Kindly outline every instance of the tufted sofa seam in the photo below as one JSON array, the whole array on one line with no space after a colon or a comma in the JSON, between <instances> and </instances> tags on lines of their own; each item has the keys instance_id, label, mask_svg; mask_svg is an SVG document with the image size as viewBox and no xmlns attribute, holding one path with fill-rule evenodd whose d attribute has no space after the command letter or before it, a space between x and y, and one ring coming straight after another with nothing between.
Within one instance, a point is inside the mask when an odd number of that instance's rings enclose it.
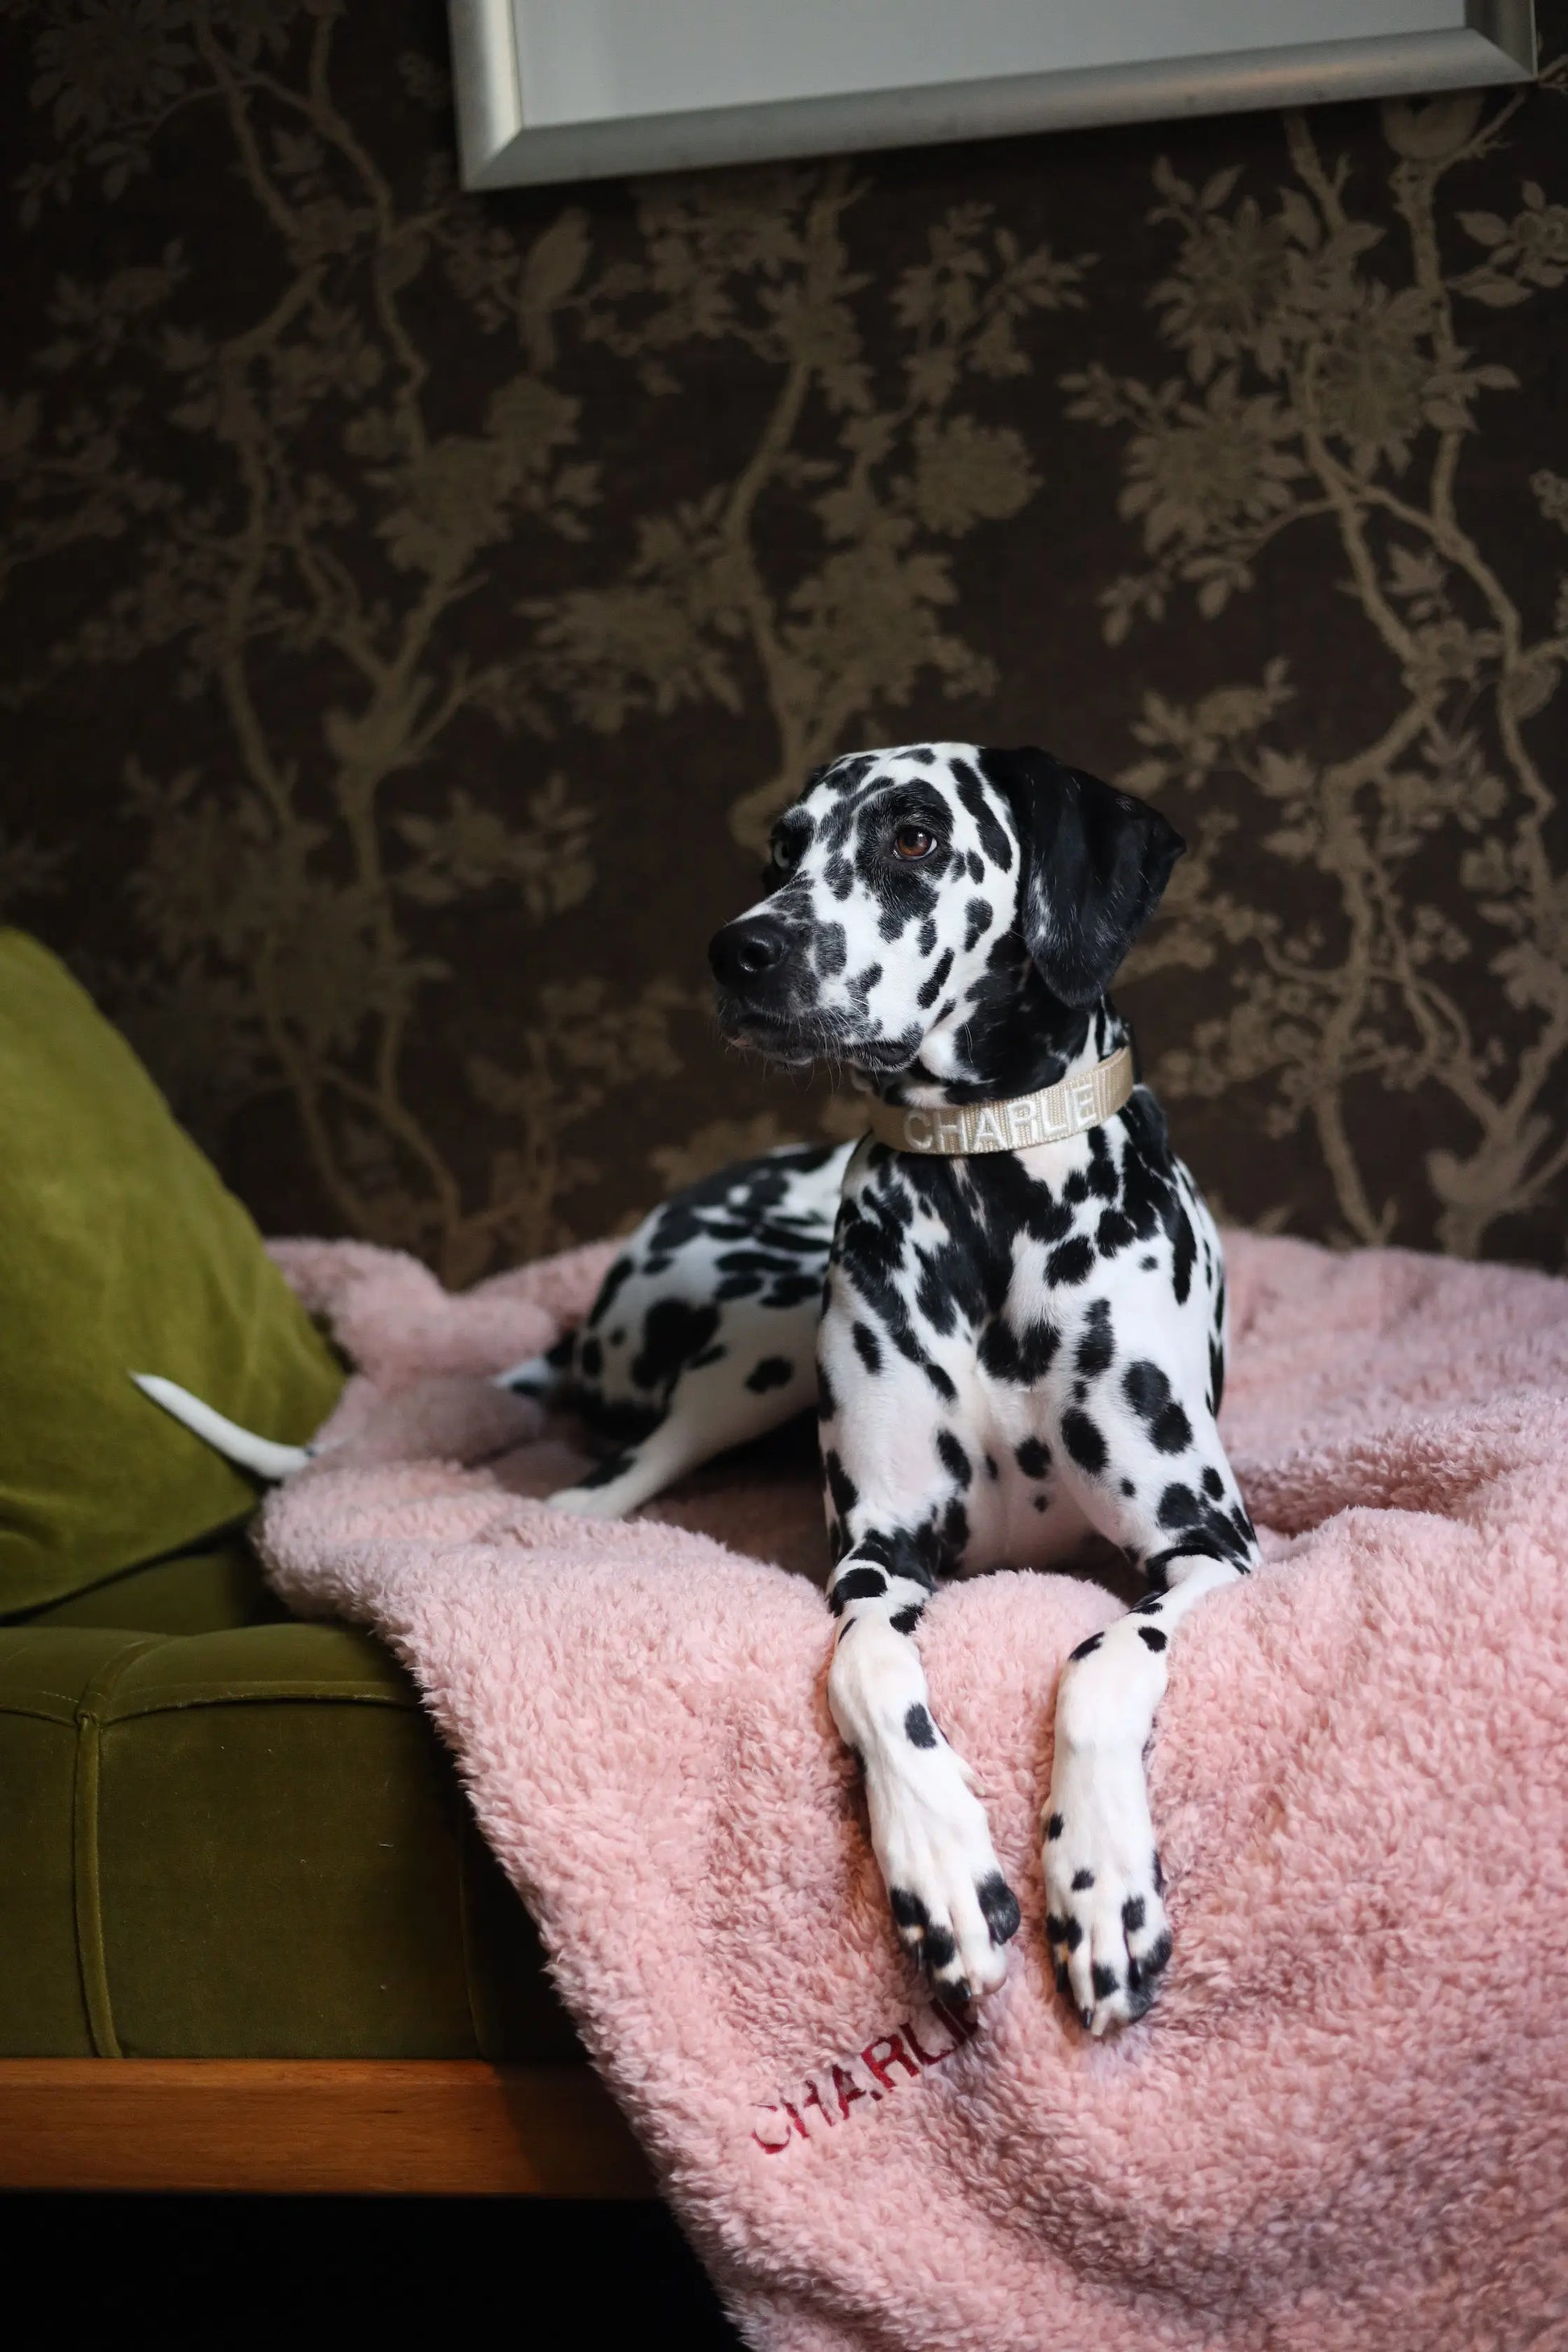
<instances>
[{"instance_id":1,"label":"tufted sofa seam","mask_svg":"<svg viewBox=\"0 0 1568 2352\"><path fill-rule=\"evenodd\" d=\"M80 1696L76 1711L77 1747L73 1792L73 1874L77 1957L85 2012L95 2055L108 2058L122 2057L113 2019L101 1907L99 1831L103 1710L120 1677L134 1660L172 1637L155 1635L133 1638L100 1668Z\"/></svg>"}]
</instances>

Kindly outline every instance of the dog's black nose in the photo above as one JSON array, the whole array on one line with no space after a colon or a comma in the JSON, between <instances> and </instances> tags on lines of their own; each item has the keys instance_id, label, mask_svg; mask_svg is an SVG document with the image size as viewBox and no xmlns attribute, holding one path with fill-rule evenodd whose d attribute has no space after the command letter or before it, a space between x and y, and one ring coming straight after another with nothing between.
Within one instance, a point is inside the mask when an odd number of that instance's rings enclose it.
<instances>
[{"instance_id":1,"label":"dog's black nose","mask_svg":"<svg viewBox=\"0 0 1568 2352\"><path fill-rule=\"evenodd\" d=\"M778 965L785 957L787 943L781 927L763 917L728 924L715 935L709 947L709 961L716 980L724 987L742 991Z\"/></svg>"}]
</instances>

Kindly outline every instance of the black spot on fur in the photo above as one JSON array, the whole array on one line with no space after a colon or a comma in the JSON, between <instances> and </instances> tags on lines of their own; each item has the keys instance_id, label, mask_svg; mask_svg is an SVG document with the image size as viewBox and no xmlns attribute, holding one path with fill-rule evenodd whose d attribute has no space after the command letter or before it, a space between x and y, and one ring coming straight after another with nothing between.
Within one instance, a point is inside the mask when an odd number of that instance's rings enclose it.
<instances>
[{"instance_id":1,"label":"black spot on fur","mask_svg":"<svg viewBox=\"0 0 1568 2352\"><path fill-rule=\"evenodd\" d=\"M1015 1457L1018 1469L1029 1479L1042 1479L1048 1475L1051 1465L1050 1450L1043 1440L1031 1436L1019 1443L1015 1449Z\"/></svg>"},{"instance_id":2,"label":"black spot on fur","mask_svg":"<svg viewBox=\"0 0 1568 2352\"><path fill-rule=\"evenodd\" d=\"M775 1356L762 1359L746 1379L745 1385L750 1391L760 1393L788 1384L794 1375L794 1367L788 1360Z\"/></svg>"},{"instance_id":3,"label":"black spot on fur","mask_svg":"<svg viewBox=\"0 0 1568 2352\"><path fill-rule=\"evenodd\" d=\"M835 1449L829 1449L825 1456L824 1470L834 1508L841 1519L847 1519L859 1497L859 1490L844 1468L840 1456Z\"/></svg>"},{"instance_id":4,"label":"black spot on fur","mask_svg":"<svg viewBox=\"0 0 1568 2352\"><path fill-rule=\"evenodd\" d=\"M1152 1626L1142 1626L1138 1629L1139 1638L1152 1652L1162 1652L1168 1644L1168 1637L1164 1633Z\"/></svg>"},{"instance_id":5,"label":"black spot on fur","mask_svg":"<svg viewBox=\"0 0 1568 2352\"><path fill-rule=\"evenodd\" d=\"M1121 1918L1124 1932L1131 1934L1140 1930L1144 1923L1146 1908L1144 1898L1140 1896L1127 1898L1122 1906Z\"/></svg>"},{"instance_id":6,"label":"black spot on fur","mask_svg":"<svg viewBox=\"0 0 1568 2352\"><path fill-rule=\"evenodd\" d=\"M614 1262L605 1278L588 1318L589 1328L595 1328L605 1318L621 1287L631 1276L635 1269L631 1256L621 1256Z\"/></svg>"},{"instance_id":7,"label":"black spot on fur","mask_svg":"<svg viewBox=\"0 0 1568 2352\"><path fill-rule=\"evenodd\" d=\"M1093 1887L1095 1881L1094 1872L1087 1868L1081 1868L1075 1873L1071 1883L1072 1890L1078 1892L1086 1891Z\"/></svg>"},{"instance_id":8,"label":"black spot on fur","mask_svg":"<svg viewBox=\"0 0 1568 2352\"><path fill-rule=\"evenodd\" d=\"M1076 1349L1075 1365L1078 1372L1087 1380L1097 1378L1109 1369L1114 1354L1114 1342L1110 1326L1110 1301L1100 1299L1091 1302L1087 1311L1086 1327Z\"/></svg>"},{"instance_id":9,"label":"black spot on fur","mask_svg":"<svg viewBox=\"0 0 1568 2352\"><path fill-rule=\"evenodd\" d=\"M1022 1920L1016 1896L1000 1873L993 1873L975 1887L976 1897L989 1930L992 1946L998 1947L1007 1943L1017 1932Z\"/></svg>"},{"instance_id":10,"label":"black spot on fur","mask_svg":"<svg viewBox=\"0 0 1568 2352\"><path fill-rule=\"evenodd\" d=\"M970 900L966 908L966 929L963 943L964 953L971 952L992 920L993 910L989 902L981 897Z\"/></svg>"},{"instance_id":11,"label":"black spot on fur","mask_svg":"<svg viewBox=\"0 0 1568 2352\"><path fill-rule=\"evenodd\" d=\"M1045 1378L1060 1347L1060 1333L1047 1322L1036 1323L1021 1335L999 1316L986 1325L980 1337L977 1352L982 1368L994 1378L1016 1386L1036 1387Z\"/></svg>"},{"instance_id":12,"label":"black spot on fur","mask_svg":"<svg viewBox=\"0 0 1568 2352\"><path fill-rule=\"evenodd\" d=\"M1211 1465L1204 1470L1202 1482L1205 1493L1213 1499L1218 1500L1223 1496L1224 1489L1223 1481L1217 1471Z\"/></svg>"},{"instance_id":13,"label":"black spot on fur","mask_svg":"<svg viewBox=\"0 0 1568 2352\"><path fill-rule=\"evenodd\" d=\"M1013 845L1007 833L994 812L976 772L966 761L953 761L950 769L960 798L974 822L984 856L1005 873L1012 871L1014 861Z\"/></svg>"},{"instance_id":14,"label":"black spot on fur","mask_svg":"<svg viewBox=\"0 0 1568 2352\"><path fill-rule=\"evenodd\" d=\"M917 993L917 1002L922 1010L928 1010L939 995L952 966L953 957L951 949L945 950Z\"/></svg>"},{"instance_id":15,"label":"black spot on fur","mask_svg":"<svg viewBox=\"0 0 1568 2352\"><path fill-rule=\"evenodd\" d=\"M1061 1427L1063 1442L1075 1463L1090 1475L1099 1475L1105 1468L1107 1454L1105 1441L1097 1424L1080 1409L1070 1408L1063 1414Z\"/></svg>"},{"instance_id":16,"label":"black spot on fur","mask_svg":"<svg viewBox=\"0 0 1568 2352\"><path fill-rule=\"evenodd\" d=\"M904 1720L905 1734L911 1745L923 1749L934 1748L937 1744L937 1734L928 1709L921 1704L917 1702L909 1708Z\"/></svg>"},{"instance_id":17,"label":"black spot on fur","mask_svg":"<svg viewBox=\"0 0 1568 2352\"><path fill-rule=\"evenodd\" d=\"M1173 1401L1151 1425L1150 1434L1156 1450L1169 1456L1186 1451L1192 1442L1192 1429L1187 1414L1179 1403Z\"/></svg>"},{"instance_id":18,"label":"black spot on fur","mask_svg":"<svg viewBox=\"0 0 1568 2352\"><path fill-rule=\"evenodd\" d=\"M1161 1496L1158 1507L1158 1516L1160 1527L1172 1530L1183 1529L1197 1524L1202 1517L1202 1507L1189 1487L1177 1481L1167 1486Z\"/></svg>"},{"instance_id":19,"label":"black spot on fur","mask_svg":"<svg viewBox=\"0 0 1568 2352\"><path fill-rule=\"evenodd\" d=\"M1071 1661L1080 1661L1088 1657L1099 1649L1101 1644L1103 1637L1102 1633L1096 1633L1086 1639L1074 1648L1069 1654Z\"/></svg>"},{"instance_id":20,"label":"black spot on fur","mask_svg":"<svg viewBox=\"0 0 1568 2352\"><path fill-rule=\"evenodd\" d=\"M666 1396L681 1370L702 1357L720 1324L717 1306L693 1307L680 1299L668 1298L654 1302L644 1318L641 1349L629 1368L632 1381L637 1386Z\"/></svg>"},{"instance_id":21,"label":"black spot on fur","mask_svg":"<svg viewBox=\"0 0 1568 2352\"><path fill-rule=\"evenodd\" d=\"M943 1466L960 1487L966 1488L971 1482L973 1472L969 1456L957 1437L949 1430L943 1429L937 1433L936 1451Z\"/></svg>"},{"instance_id":22,"label":"black spot on fur","mask_svg":"<svg viewBox=\"0 0 1568 2352\"><path fill-rule=\"evenodd\" d=\"M1060 1837L1064 1826L1063 1818L1059 1813L1054 1812L1048 1817L1046 1827L1047 1841L1054 1842Z\"/></svg>"},{"instance_id":23,"label":"black spot on fur","mask_svg":"<svg viewBox=\"0 0 1568 2352\"><path fill-rule=\"evenodd\" d=\"M1066 1242L1051 1252L1046 1265L1046 1278L1051 1286L1074 1286L1085 1280L1092 1270L1094 1263L1094 1247L1086 1236L1079 1235Z\"/></svg>"},{"instance_id":24,"label":"black spot on fur","mask_svg":"<svg viewBox=\"0 0 1568 2352\"><path fill-rule=\"evenodd\" d=\"M603 1370L603 1349L599 1339L589 1336L582 1341L578 1359L580 1370L586 1379L596 1380Z\"/></svg>"},{"instance_id":25,"label":"black spot on fur","mask_svg":"<svg viewBox=\"0 0 1568 2352\"><path fill-rule=\"evenodd\" d=\"M879 1375L882 1368L882 1353L880 1344L875 1332L864 1323L857 1319L853 1324L851 1336L858 1354L867 1371L873 1376Z\"/></svg>"},{"instance_id":26,"label":"black spot on fur","mask_svg":"<svg viewBox=\"0 0 1568 2352\"><path fill-rule=\"evenodd\" d=\"M1110 1999L1119 1989L1120 1979L1114 1969L1103 1963L1096 1962L1091 1965L1091 1986L1097 2000Z\"/></svg>"},{"instance_id":27,"label":"black spot on fur","mask_svg":"<svg viewBox=\"0 0 1568 2352\"><path fill-rule=\"evenodd\" d=\"M1173 1289L1177 1305L1184 1304L1190 1293L1192 1275L1196 1255L1196 1244L1192 1224L1184 1208L1177 1202L1173 1204L1173 1213L1168 1223L1173 1244Z\"/></svg>"},{"instance_id":28,"label":"black spot on fur","mask_svg":"<svg viewBox=\"0 0 1568 2352\"><path fill-rule=\"evenodd\" d=\"M838 1617L852 1600L878 1598L887 1591L887 1578L879 1568L858 1566L847 1570L836 1580L828 1595L828 1605L833 1614Z\"/></svg>"},{"instance_id":29,"label":"black spot on fur","mask_svg":"<svg viewBox=\"0 0 1568 2352\"><path fill-rule=\"evenodd\" d=\"M912 1604L897 1611L889 1621L893 1630L903 1635L912 1634L923 1612L920 1605Z\"/></svg>"},{"instance_id":30,"label":"black spot on fur","mask_svg":"<svg viewBox=\"0 0 1568 2352\"><path fill-rule=\"evenodd\" d=\"M937 1972L949 1966L956 1955L956 1941L951 1930L939 1926L930 1926L925 1931L923 1957L928 1969Z\"/></svg>"}]
</instances>

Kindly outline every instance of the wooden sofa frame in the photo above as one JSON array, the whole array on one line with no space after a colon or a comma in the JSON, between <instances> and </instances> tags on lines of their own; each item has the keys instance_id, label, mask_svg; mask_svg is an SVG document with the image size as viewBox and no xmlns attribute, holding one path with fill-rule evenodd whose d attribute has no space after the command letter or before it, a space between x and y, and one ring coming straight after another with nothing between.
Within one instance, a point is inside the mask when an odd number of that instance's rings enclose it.
<instances>
[{"instance_id":1,"label":"wooden sofa frame","mask_svg":"<svg viewBox=\"0 0 1568 2352\"><path fill-rule=\"evenodd\" d=\"M0 2189L263 2193L497 2195L598 2199L646 2199L657 2193L645 2158L612 2096L587 2065L491 2065L479 2061L183 2061L95 2059L0 2060Z\"/></svg>"}]
</instances>

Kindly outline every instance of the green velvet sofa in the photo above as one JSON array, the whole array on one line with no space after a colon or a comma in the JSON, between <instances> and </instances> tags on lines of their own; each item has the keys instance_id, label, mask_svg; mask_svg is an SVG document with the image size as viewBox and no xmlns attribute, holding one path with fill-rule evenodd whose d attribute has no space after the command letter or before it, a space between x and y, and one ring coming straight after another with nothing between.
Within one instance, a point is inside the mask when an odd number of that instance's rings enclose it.
<instances>
[{"instance_id":1,"label":"green velvet sofa","mask_svg":"<svg viewBox=\"0 0 1568 2352\"><path fill-rule=\"evenodd\" d=\"M237 1536L228 1545L159 1564L0 1632L0 2057L571 2059L581 2055L569 2021L549 1987L532 1926L479 1837L451 1767L403 1673L378 1643L347 1627L285 1621Z\"/></svg>"},{"instance_id":2,"label":"green velvet sofa","mask_svg":"<svg viewBox=\"0 0 1568 2352\"><path fill-rule=\"evenodd\" d=\"M453 1769L408 1681L384 1646L349 1627L289 1620L244 1539L257 1486L158 1409L130 1375L161 1370L244 1423L297 1442L333 1409L345 1367L277 1273L249 1217L171 1114L130 1047L39 942L0 929L0 1316L7 1339L0 1356L0 2187L484 2189L642 2195L647 2174L552 1990L531 1923L483 1843Z\"/></svg>"},{"instance_id":3,"label":"green velvet sofa","mask_svg":"<svg viewBox=\"0 0 1568 2352\"><path fill-rule=\"evenodd\" d=\"M238 1534L0 1626L0 2187L496 2193L623 2198L653 2193L645 2164L551 1988L533 1925L481 1840L452 1766L405 1675L382 1645L358 1630L287 1619Z\"/></svg>"}]
</instances>

